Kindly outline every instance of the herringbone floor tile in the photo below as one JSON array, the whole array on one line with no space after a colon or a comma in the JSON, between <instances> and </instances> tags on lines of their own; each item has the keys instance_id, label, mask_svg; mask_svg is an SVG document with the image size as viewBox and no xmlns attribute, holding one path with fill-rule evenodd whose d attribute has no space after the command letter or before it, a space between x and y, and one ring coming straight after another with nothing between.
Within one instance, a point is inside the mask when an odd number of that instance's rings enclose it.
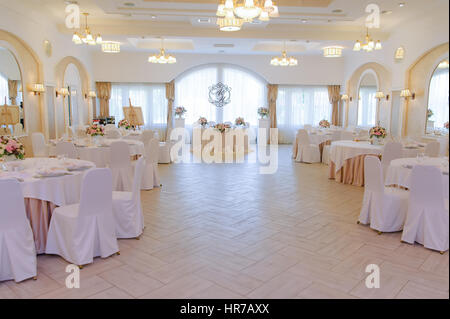
<instances>
[{"instance_id":1,"label":"herringbone floor tile","mask_svg":"<svg viewBox=\"0 0 450 319\"><path fill-rule=\"evenodd\" d=\"M17 284L11 281L0 283L0 298L323 298L449 298L449 256L427 250L419 245L407 245L400 242L401 233L378 235L367 227L356 224L363 195L363 188L344 185L328 180L328 167L320 164L309 165L294 163L290 157L290 147L280 147L278 172L274 175L259 175L257 164L176 164L159 166L163 188L142 193L146 230L139 240L119 240L121 255L99 260L81 270L81 289L69 290L65 288L66 262L56 256L38 256L38 280ZM381 289L369 289L365 287L366 266L370 264L378 264L381 270Z\"/></svg>"}]
</instances>

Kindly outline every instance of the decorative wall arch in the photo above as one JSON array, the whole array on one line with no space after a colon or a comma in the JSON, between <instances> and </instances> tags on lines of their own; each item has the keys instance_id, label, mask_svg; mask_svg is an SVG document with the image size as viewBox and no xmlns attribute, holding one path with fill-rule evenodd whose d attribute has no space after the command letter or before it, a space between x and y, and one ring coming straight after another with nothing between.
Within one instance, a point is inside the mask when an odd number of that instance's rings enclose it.
<instances>
[{"instance_id":1,"label":"decorative wall arch","mask_svg":"<svg viewBox=\"0 0 450 319\"><path fill-rule=\"evenodd\" d=\"M67 56L60 61L55 67L55 76L57 88L58 89L62 88L65 84L65 76L66 70L69 65L73 64L77 68L81 81L81 85L82 95L88 94L91 89L91 82L89 74L87 70L81 61L76 58L72 56ZM89 115L88 117L88 121L91 122L93 117L93 109L90 97L89 99L83 98L84 106L87 110ZM58 111L65 108L67 104L65 104L63 108L63 100L60 96L55 102L56 106L56 119L61 118L61 116L58 116ZM64 124L68 122L68 112L64 112L63 116L64 120ZM57 134L58 136L62 133L58 131Z\"/></svg>"},{"instance_id":2,"label":"decorative wall arch","mask_svg":"<svg viewBox=\"0 0 450 319\"><path fill-rule=\"evenodd\" d=\"M29 135L34 132L44 132L46 135L46 122L44 106L44 99L43 95L37 95L31 94L28 90L28 86L32 84L44 82L43 70L43 66L38 56L30 46L17 36L7 31L0 29L0 46L7 48L13 55L19 67L22 81L23 91L24 112L25 130ZM29 138L25 141L27 149L31 149L30 147ZM29 154L32 152L26 152Z\"/></svg>"},{"instance_id":3,"label":"decorative wall arch","mask_svg":"<svg viewBox=\"0 0 450 319\"><path fill-rule=\"evenodd\" d=\"M413 63L408 69L405 75L405 85L412 92L416 94L415 100L408 100L404 101L404 107L403 122L405 123L402 134L405 136L420 136L424 134L426 126L426 114L428 106L428 96L430 80L437 64L445 58L449 56L449 42L440 45L426 52Z\"/></svg>"},{"instance_id":4,"label":"decorative wall arch","mask_svg":"<svg viewBox=\"0 0 450 319\"><path fill-rule=\"evenodd\" d=\"M384 92L386 95L391 94L392 77L390 71L382 65L374 62L361 65L352 75L346 84L348 97L352 97L352 101L348 101L347 106L345 109L345 126L357 126L358 96L358 90L361 79L364 74L370 72L374 74L378 84L378 90ZM382 100L379 104L377 117L381 125L387 128L390 126L390 101Z\"/></svg>"}]
</instances>

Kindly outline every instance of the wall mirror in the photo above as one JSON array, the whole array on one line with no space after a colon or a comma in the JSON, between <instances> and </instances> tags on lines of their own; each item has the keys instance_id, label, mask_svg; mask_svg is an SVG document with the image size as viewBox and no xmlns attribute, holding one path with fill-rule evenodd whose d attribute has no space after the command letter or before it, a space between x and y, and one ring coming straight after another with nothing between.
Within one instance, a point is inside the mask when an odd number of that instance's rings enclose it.
<instances>
[{"instance_id":1,"label":"wall mirror","mask_svg":"<svg viewBox=\"0 0 450 319\"><path fill-rule=\"evenodd\" d=\"M377 116L377 100L375 97L378 90L378 82L376 76L373 72L367 72L362 75L358 89L358 120L357 125L360 127L371 127L375 125Z\"/></svg>"},{"instance_id":2,"label":"wall mirror","mask_svg":"<svg viewBox=\"0 0 450 319\"><path fill-rule=\"evenodd\" d=\"M431 133L435 131L445 131L444 125L449 121L449 61L447 59L440 62L436 68L431 78L429 89L428 106L426 117L427 117L426 133Z\"/></svg>"}]
</instances>

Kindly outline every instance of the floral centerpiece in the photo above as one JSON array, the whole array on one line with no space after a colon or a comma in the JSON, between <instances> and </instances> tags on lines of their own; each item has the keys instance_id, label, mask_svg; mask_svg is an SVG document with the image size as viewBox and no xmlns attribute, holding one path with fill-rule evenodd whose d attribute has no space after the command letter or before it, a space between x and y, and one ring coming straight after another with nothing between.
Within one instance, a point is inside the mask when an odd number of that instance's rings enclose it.
<instances>
[{"instance_id":1,"label":"floral centerpiece","mask_svg":"<svg viewBox=\"0 0 450 319\"><path fill-rule=\"evenodd\" d=\"M449 129L449 124L448 120L445 124L444 122L444 129L445 127L448 131Z\"/></svg>"},{"instance_id":2,"label":"floral centerpiece","mask_svg":"<svg viewBox=\"0 0 450 319\"><path fill-rule=\"evenodd\" d=\"M175 115L179 118L180 118L188 111L183 107L176 107L175 111Z\"/></svg>"},{"instance_id":3,"label":"floral centerpiece","mask_svg":"<svg viewBox=\"0 0 450 319\"><path fill-rule=\"evenodd\" d=\"M206 118L204 117L200 117L198 121L196 122L203 127L205 127L206 126L208 122Z\"/></svg>"},{"instance_id":4,"label":"floral centerpiece","mask_svg":"<svg viewBox=\"0 0 450 319\"><path fill-rule=\"evenodd\" d=\"M258 112L258 115L262 118L260 119L268 118L269 114L270 113L268 108L260 107L257 112Z\"/></svg>"},{"instance_id":5,"label":"floral centerpiece","mask_svg":"<svg viewBox=\"0 0 450 319\"><path fill-rule=\"evenodd\" d=\"M104 136L105 134L105 132L104 127L96 124L94 124L87 128L86 133L88 135L93 136L91 137L100 136Z\"/></svg>"},{"instance_id":6,"label":"floral centerpiece","mask_svg":"<svg viewBox=\"0 0 450 319\"><path fill-rule=\"evenodd\" d=\"M238 117L237 119L236 117L235 124L237 126L245 126L246 124L244 118L240 117Z\"/></svg>"},{"instance_id":7,"label":"floral centerpiece","mask_svg":"<svg viewBox=\"0 0 450 319\"><path fill-rule=\"evenodd\" d=\"M17 139L10 137L4 136L0 136L0 158L9 160L14 159L20 159L20 160L24 159L25 153L24 147L22 143L20 143Z\"/></svg>"},{"instance_id":8,"label":"floral centerpiece","mask_svg":"<svg viewBox=\"0 0 450 319\"><path fill-rule=\"evenodd\" d=\"M131 124L129 123L127 119L125 119L121 120L118 124L119 129L120 128L125 128L123 129L129 130L133 128Z\"/></svg>"},{"instance_id":9,"label":"floral centerpiece","mask_svg":"<svg viewBox=\"0 0 450 319\"><path fill-rule=\"evenodd\" d=\"M221 123L217 124L213 127L221 133L224 133L226 130L231 128L232 127L228 124Z\"/></svg>"},{"instance_id":10,"label":"floral centerpiece","mask_svg":"<svg viewBox=\"0 0 450 319\"><path fill-rule=\"evenodd\" d=\"M319 122L319 126L322 128L330 128L331 126L330 122L324 119L325 120L323 120Z\"/></svg>"},{"instance_id":11,"label":"floral centerpiece","mask_svg":"<svg viewBox=\"0 0 450 319\"><path fill-rule=\"evenodd\" d=\"M427 118L430 119L431 119L431 116L432 118L434 114L432 110L430 109L428 109L427 112Z\"/></svg>"},{"instance_id":12,"label":"floral centerpiece","mask_svg":"<svg viewBox=\"0 0 450 319\"><path fill-rule=\"evenodd\" d=\"M384 128L379 125L376 126L370 129L369 136L372 141L377 141L375 142L379 143L387 136L387 132L385 128Z\"/></svg>"}]
</instances>

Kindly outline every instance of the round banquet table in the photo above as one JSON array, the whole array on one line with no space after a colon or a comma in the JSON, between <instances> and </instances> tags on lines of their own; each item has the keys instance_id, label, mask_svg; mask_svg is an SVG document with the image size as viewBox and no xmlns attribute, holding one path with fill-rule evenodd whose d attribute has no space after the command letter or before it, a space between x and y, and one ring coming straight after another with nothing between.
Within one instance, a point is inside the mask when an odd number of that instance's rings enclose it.
<instances>
[{"instance_id":1,"label":"round banquet table","mask_svg":"<svg viewBox=\"0 0 450 319\"><path fill-rule=\"evenodd\" d=\"M123 139L104 139L106 138L100 140L98 144L91 143L87 140L79 140L75 143L80 159L92 162L99 168L103 168L108 166L110 157L110 145L114 142L121 141L126 142L129 146L130 152L130 156L135 159L137 156L141 156L145 153L144 146L143 142L135 140Z\"/></svg>"},{"instance_id":2,"label":"round banquet table","mask_svg":"<svg viewBox=\"0 0 450 319\"><path fill-rule=\"evenodd\" d=\"M94 163L78 160L66 160L50 158L28 158L28 159L6 164L10 167L17 165L21 167L21 171L0 171L0 178L15 178L19 180L25 200L25 205L27 216L29 220L33 231L36 248L36 252L39 254L45 253L46 241L52 213L56 207L61 206L79 203L82 180L86 172L95 167ZM66 167L67 163L74 163L80 167L84 166L83 170L67 171L66 175L55 177L40 177L38 173L42 168L62 167Z\"/></svg>"},{"instance_id":3,"label":"round banquet table","mask_svg":"<svg viewBox=\"0 0 450 319\"><path fill-rule=\"evenodd\" d=\"M393 160L390 165L386 174L386 178L385 183L386 186L400 186L409 189L411 185L411 176L412 170L414 166L419 165L436 166L441 170L442 174L442 178L444 189L444 193L447 199L449 199L449 158L433 158L425 157L421 159L419 158L405 158Z\"/></svg>"}]
</instances>

